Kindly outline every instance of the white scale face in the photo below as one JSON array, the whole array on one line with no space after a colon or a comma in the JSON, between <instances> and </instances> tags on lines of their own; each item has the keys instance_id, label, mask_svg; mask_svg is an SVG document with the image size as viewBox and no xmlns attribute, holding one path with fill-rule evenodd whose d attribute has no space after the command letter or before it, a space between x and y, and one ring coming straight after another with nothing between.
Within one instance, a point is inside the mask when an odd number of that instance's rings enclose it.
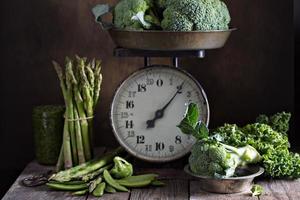
<instances>
[{"instance_id":1,"label":"white scale face","mask_svg":"<svg viewBox=\"0 0 300 200\"><path fill-rule=\"evenodd\" d=\"M187 73L172 67L158 66L151 67L142 69L129 76L121 85L116 92L112 105L111 114L111 121L115 136L121 145L131 154L143 160L155 162L164 162L174 160L187 154L195 142L194 137L183 134L177 126L184 116L188 103L193 102L198 104L201 114L200 119L208 125L209 117L209 108L206 96L198 82Z\"/></svg>"}]
</instances>

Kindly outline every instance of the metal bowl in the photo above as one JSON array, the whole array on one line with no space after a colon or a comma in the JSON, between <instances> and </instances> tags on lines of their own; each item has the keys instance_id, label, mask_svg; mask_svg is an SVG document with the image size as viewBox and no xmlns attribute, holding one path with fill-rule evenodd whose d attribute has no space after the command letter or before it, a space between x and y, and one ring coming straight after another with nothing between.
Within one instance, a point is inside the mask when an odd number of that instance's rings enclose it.
<instances>
[{"instance_id":1,"label":"metal bowl","mask_svg":"<svg viewBox=\"0 0 300 200\"><path fill-rule=\"evenodd\" d=\"M97 4L92 10L95 17L96 22L100 24L103 30L107 30L115 44L119 47L127 48L132 49L155 50L200 50L220 48L224 46L225 43L230 35L232 31L237 30L233 28L226 30L204 31L183 31L177 32L173 31L151 30L143 30L139 31L131 30L124 30L116 29L114 25L111 21L106 21L103 17L107 14L112 14L114 8L107 4Z\"/></svg>"},{"instance_id":2,"label":"metal bowl","mask_svg":"<svg viewBox=\"0 0 300 200\"><path fill-rule=\"evenodd\" d=\"M253 179L258 176L262 174L263 174L264 170L262 167L256 166L243 167L237 168L235 173L238 177L220 178L205 176L203 176L195 174L191 171L189 165L186 165L184 169L185 172L198 180L199 180L199 188L209 192L218 193L237 193L241 192L250 191L252 184Z\"/></svg>"},{"instance_id":3,"label":"metal bowl","mask_svg":"<svg viewBox=\"0 0 300 200\"><path fill-rule=\"evenodd\" d=\"M120 30L112 28L108 30L111 37L115 44L120 47L132 49L157 50L185 50L214 49L223 47L230 35L232 31L237 30L234 28L226 30L206 31L191 31L183 32L161 31L148 30L138 31Z\"/></svg>"}]
</instances>

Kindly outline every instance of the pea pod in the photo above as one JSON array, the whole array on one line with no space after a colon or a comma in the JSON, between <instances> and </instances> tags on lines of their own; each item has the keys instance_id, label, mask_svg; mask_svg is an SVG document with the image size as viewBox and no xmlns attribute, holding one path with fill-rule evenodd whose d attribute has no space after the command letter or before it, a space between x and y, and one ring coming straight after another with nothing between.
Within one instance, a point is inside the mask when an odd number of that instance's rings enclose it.
<instances>
[{"instance_id":1,"label":"pea pod","mask_svg":"<svg viewBox=\"0 0 300 200\"><path fill-rule=\"evenodd\" d=\"M116 180L120 185L130 187L143 187L151 184L151 182L155 180L155 178L159 175L153 174L143 174L145 175L140 175L127 177L122 179Z\"/></svg>"},{"instance_id":2,"label":"pea pod","mask_svg":"<svg viewBox=\"0 0 300 200\"><path fill-rule=\"evenodd\" d=\"M80 190L72 193L73 195L80 196L87 194L87 192L90 190L86 189L83 189L85 190Z\"/></svg>"},{"instance_id":3,"label":"pea pod","mask_svg":"<svg viewBox=\"0 0 300 200\"><path fill-rule=\"evenodd\" d=\"M92 193L95 189L97 186L98 185L102 182L102 178L100 177L99 177L98 178L90 182L89 187L89 192Z\"/></svg>"},{"instance_id":4,"label":"pea pod","mask_svg":"<svg viewBox=\"0 0 300 200\"><path fill-rule=\"evenodd\" d=\"M107 185L106 183L105 192L110 193L115 193L116 192L115 188L111 187L108 183Z\"/></svg>"},{"instance_id":5,"label":"pea pod","mask_svg":"<svg viewBox=\"0 0 300 200\"><path fill-rule=\"evenodd\" d=\"M155 180L151 182L151 185L154 186L163 186L166 184L164 182L157 180Z\"/></svg>"},{"instance_id":6,"label":"pea pod","mask_svg":"<svg viewBox=\"0 0 300 200\"><path fill-rule=\"evenodd\" d=\"M104 192L104 191L106 184L107 183L103 182L99 184L98 184L93 192L92 191L93 196L98 197L99 197L103 196Z\"/></svg>"},{"instance_id":7,"label":"pea pod","mask_svg":"<svg viewBox=\"0 0 300 200\"><path fill-rule=\"evenodd\" d=\"M85 184L71 185L59 183L52 183L50 182L45 184L50 188L58 190L74 191L75 191L87 189L88 187L88 185L84 183Z\"/></svg>"},{"instance_id":8,"label":"pea pod","mask_svg":"<svg viewBox=\"0 0 300 200\"><path fill-rule=\"evenodd\" d=\"M49 181L49 183L59 184L70 185L76 185L85 184L85 182L83 181L75 180L73 181L62 182L54 181Z\"/></svg>"},{"instance_id":9,"label":"pea pod","mask_svg":"<svg viewBox=\"0 0 300 200\"><path fill-rule=\"evenodd\" d=\"M128 192L128 189L125 187L121 185L113 179L107 170L106 169L103 173L103 176L106 182L111 186L116 189L120 191Z\"/></svg>"}]
</instances>

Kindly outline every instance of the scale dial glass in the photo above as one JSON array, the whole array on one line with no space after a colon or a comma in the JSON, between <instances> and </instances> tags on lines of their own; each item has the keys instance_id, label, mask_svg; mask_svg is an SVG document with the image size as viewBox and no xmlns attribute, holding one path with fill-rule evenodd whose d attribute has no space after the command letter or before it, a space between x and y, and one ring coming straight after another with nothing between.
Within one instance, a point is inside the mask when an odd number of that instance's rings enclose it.
<instances>
[{"instance_id":1,"label":"scale dial glass","mask_svg":"<svg viewBox=\"0 0 300 200\"><path fill-rule=\"evenodd\" d=\"M206 94L200 85L191 75L184 71L173 67L163 66L151 66L137 71L128 77L119 87L116 92L112 103L111 114L111 120L114 133L119 143L131 154L143 160L155 162L165 162L177 159L188 153L196 140L191 136L183 134L177 126L183 118L188 104L191 102L197 103L200 108L200 119L208 125L209 119L209 108ZM163 113L155 113L159 110L164 109Z\"/></svg>"}]
</instances>

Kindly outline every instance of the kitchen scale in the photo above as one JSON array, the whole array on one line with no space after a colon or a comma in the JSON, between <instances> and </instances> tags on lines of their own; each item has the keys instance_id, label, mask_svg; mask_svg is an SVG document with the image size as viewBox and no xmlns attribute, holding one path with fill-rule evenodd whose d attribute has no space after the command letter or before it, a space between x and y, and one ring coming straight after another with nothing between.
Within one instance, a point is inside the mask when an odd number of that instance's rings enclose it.
<instances>
[{"instance_id":1,"label":"kitchen scale","mask_svg":"<svg viewBox=\"0 0 300 200\"><path fill-rule=\"evenodd\" d=\"M144 67L134 72L125 79L116 90L111 106L111 123L115 137L121 145L132 155L145 161L161 163L175 160L180 158L187 154L191 149L196 140L192 136L183 134L177 126L182 119L190 102L197 103L201 112L199 120L204 122L208 127L210 114L207 97L201 85L192 75L185 71L178 68L178 57L194 57L203 58L205 54L204 50L165 51L149 50L136 50L120 48L114 50L114 56L140 57L144 57ZM169 57L173 58L173 66L159 65L150 65L150 57Z\"/></svg>"}]
</instances>

